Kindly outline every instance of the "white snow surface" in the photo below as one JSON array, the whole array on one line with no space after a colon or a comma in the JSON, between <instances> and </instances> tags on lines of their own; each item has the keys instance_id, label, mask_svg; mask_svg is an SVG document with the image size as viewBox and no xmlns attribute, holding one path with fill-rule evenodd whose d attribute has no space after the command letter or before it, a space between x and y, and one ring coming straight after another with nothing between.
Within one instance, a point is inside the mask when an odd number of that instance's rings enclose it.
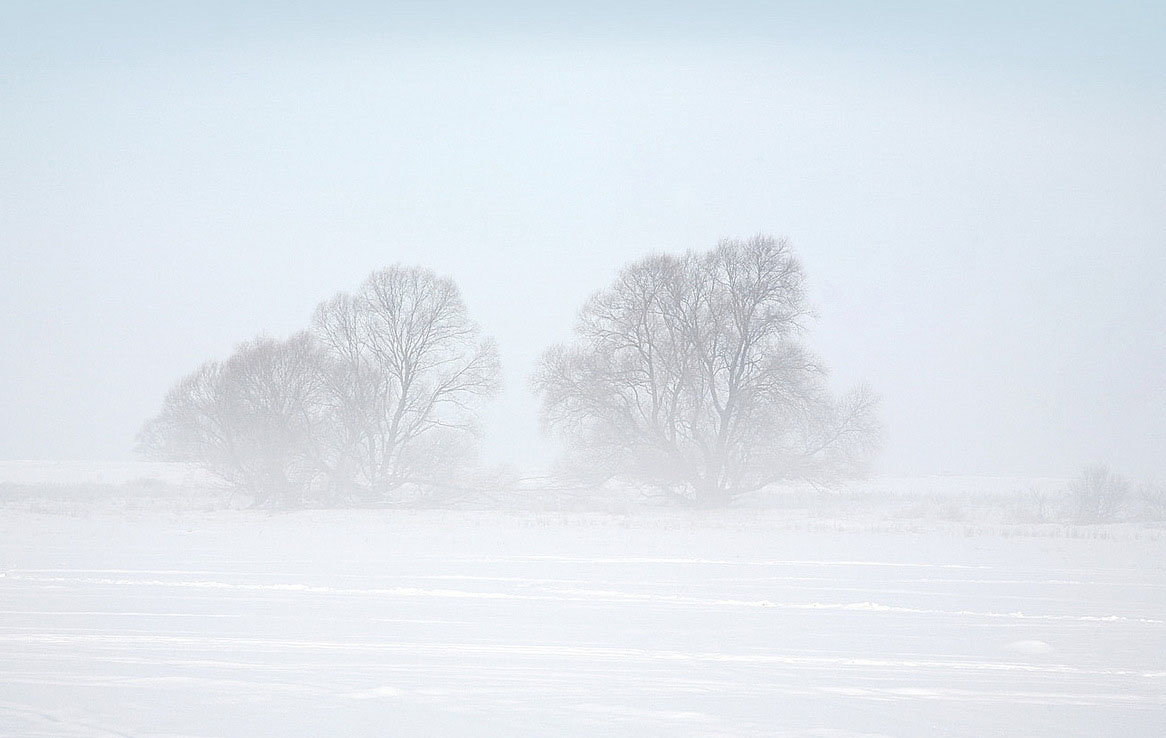
<instances>
[{"instance_id":1,"label":"white snow surface","mask_svg":"<svg viewBox=\"0 0 1166 738\"><path fill-rule=\"evenodd\" d=\"M123 484L145 480L157 481L172 484L202 485L213 483L213 477L195 465L175 462L114 461L0 460L0 484L44 485ZM841 491L856 491L904 495L924 494L934 496L1022 493L1026 491L1058 492L1069 483L1068 479L1056 477L1035 477L967 475L932 475L910 477L882 476L845 482L838 487Z\"/></svg>"},{"instance_id":2,"label":"white snow surface","mask_svg":"<svg viewBox=\"0 0 1166 738\"><path fill-rule=\"evenodd\" d=\"M67 461L9 460L0 462L0 484L50 485L103 484L122 484L145 480L164 482L172 484L195 483L206 483L211 477L193 465L171 462L111 461Z\"/></svg>"},{"instance_id":3,"label":"white snow surface","mask_svg":"<svg viewBox=\"0 0 1166 738\"><path fill-rule=\"evenodd\" d=\"M642 512L632 515L414 511L184 512L151 511L64 516L0 509L0 736L37 736L622 735L931 736L1162 736L1166 727L1166 536L1151 528L1123 537L960 535L958 530L847 532L790 524L780 511Z\"/></svg>"}]
</instances>

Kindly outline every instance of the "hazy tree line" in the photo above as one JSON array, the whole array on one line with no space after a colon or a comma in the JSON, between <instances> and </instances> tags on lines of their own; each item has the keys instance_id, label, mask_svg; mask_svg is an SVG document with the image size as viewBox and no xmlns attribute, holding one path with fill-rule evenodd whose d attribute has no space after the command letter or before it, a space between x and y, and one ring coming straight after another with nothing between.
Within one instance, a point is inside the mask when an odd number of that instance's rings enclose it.
<instances>
[{"instance_id":1,"label":"hazy tree line","mask_svg":"<svg viewBox=\"0 0 1166 738\"><path fill-rule=\"evenodd\" d=\"M565 442L564 473L592 484L614 478L691 505L719 505L780 480L830 481L858 473L874 452L879 434L875 397L862 388L837 399L828 391L825 366L800 343L809 319L802 268L786 241L760 236L745 241L725 240L709 252L651 256L627 266L611 286L592 297L581 310L572 342L547 349L533 378L546 430ZM161 411L140 432L140 446L150 458L196 463L235 488L249 492L257 505L372 504L393 502L401 488L466 489L473 462L478 408L496 390L499 365L494 342L470 319L456 284L423 268L396 266L372 273L356 292L339 294L317 306L310 327L284 340L261 337L240 345L227 360L207 362L169 390Z\"/></svg>"}]
</instances>

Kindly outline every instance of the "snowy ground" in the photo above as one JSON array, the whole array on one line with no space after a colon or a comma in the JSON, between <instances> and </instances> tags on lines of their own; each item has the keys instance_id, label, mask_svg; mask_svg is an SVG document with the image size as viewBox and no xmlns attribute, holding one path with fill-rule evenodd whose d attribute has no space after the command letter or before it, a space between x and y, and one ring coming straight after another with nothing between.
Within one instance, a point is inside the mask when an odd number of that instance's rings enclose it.
<instances>
[{"instance_id":1,"label":"snowy ground","mask_svg":"<svg viewBox=\"0 0 1166 738\"><path fill-rule=\"evenodd\" d=\"M181 463L124 461L120 462L78 461L24 461L0 460L0 484L36 485L122 484L145 480L164 482L174 484L205 482L210 478L195 466Z\"/></svg>"},{"instance_id":2,"label":"snowy ground","mask_svg":"<svg viewBox=\"0 0 1166 738\"><path fill-rule=\"evenodd\" d=\"M67 517L0 509L0 736L622 735L961 736L1166 736L1166 536L1146 529L1107 538L965 536L952 527L926 532L843 533L785 524L780 512L654 513L626 516L462 512L130 513Z\"/></svg>"}]
</instances>

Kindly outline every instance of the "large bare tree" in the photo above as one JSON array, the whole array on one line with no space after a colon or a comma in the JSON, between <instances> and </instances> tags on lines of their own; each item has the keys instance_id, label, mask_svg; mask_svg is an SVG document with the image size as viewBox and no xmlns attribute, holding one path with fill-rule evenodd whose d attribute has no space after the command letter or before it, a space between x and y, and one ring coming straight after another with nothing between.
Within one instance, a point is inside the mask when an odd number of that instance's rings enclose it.
<instances>
[{"instance_id":1,"label":"large bare tree","mask_svg":"<svg viewBox=\"0 0 1166 738\"><path fill-rule=\"evenodd\" d=\"M566 440L575 463L598 474L649 484L661 492L699 505L720 505L777 481L794 479L829 480L858 470L875 446L878 435L875 397L862 388L837 401L827 390L824 366L798 342L810 314L805 301L803 270L786 241L760 236L744 241L726 240L710 252L646 258L625 268L614 284L585 304L576 327L576 341L546 351L535 379L545 426Z\"/></svg>"},{"instance_id":2,"label":"large bare tree","mask_svg":"<svg viewBox=\"0 0 1166 738\"><path fill-rule=\"evenodd\" d=\"M494 340L482 337L478 326L470 319L455 282L425 269L396 266L373 273L355 294L340 294L316 308L312 330L329 358L330 415L332 428L324 454L325 467L336 484L346 486L350 494L384 496L406 482L433 482L451 476L472 445L476 401L494 392L499 365Z\"/></svg>"}]
</instances>

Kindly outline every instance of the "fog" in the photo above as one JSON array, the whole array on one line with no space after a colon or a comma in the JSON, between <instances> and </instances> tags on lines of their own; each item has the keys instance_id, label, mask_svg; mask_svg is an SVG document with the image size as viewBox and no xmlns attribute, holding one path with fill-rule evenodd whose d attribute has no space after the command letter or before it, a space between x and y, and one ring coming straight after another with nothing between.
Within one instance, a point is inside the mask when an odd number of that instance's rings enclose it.
<instances>
[{"instance_id":1,"label":"fog","mask_svg":"<svg viewBox=\"0 0 1166 738\"><path fill-rule=\"evenodd\" d=\"M1160 11L1148 8L956 7L948 11L730 7L721 12L513 7L491 14L458 5L405 9L248 6L165 12L134 2L100 10L79 5L15 3L5 7L2 98L3 267L0 456L11 459L132 459L134 433L176 377L258 333L283 335L305 324L315 304L388 263L422 264L456 279L474 316L500 343L506 390L487 412L487 453L518 465L544 465L553 449L540 437L527 379L543 347L566 338L581 302L642 254L711 247L719 239L765 232L789 237L806 265L812 302L821 316L810 337L841 385L867 381L883 396L887 438L878 468L887 473L1067 474L1098 459L1141 474L1161 474L1166 346L1160 337L1165 301L1163 96Z\"/></svg>"},{"instance_id":2,"label":"fog","mask_svg":"<svg viewBox=\"0 0 1166 738\"><path fill-rule=\"evenodd\" d=\"M1166 447L1166 11L1153 2L731 3L206 2L195 5L14 0L0 5L0 735L717 735L856 736L1164 734Z\"/></svg>"}]
</instances>

